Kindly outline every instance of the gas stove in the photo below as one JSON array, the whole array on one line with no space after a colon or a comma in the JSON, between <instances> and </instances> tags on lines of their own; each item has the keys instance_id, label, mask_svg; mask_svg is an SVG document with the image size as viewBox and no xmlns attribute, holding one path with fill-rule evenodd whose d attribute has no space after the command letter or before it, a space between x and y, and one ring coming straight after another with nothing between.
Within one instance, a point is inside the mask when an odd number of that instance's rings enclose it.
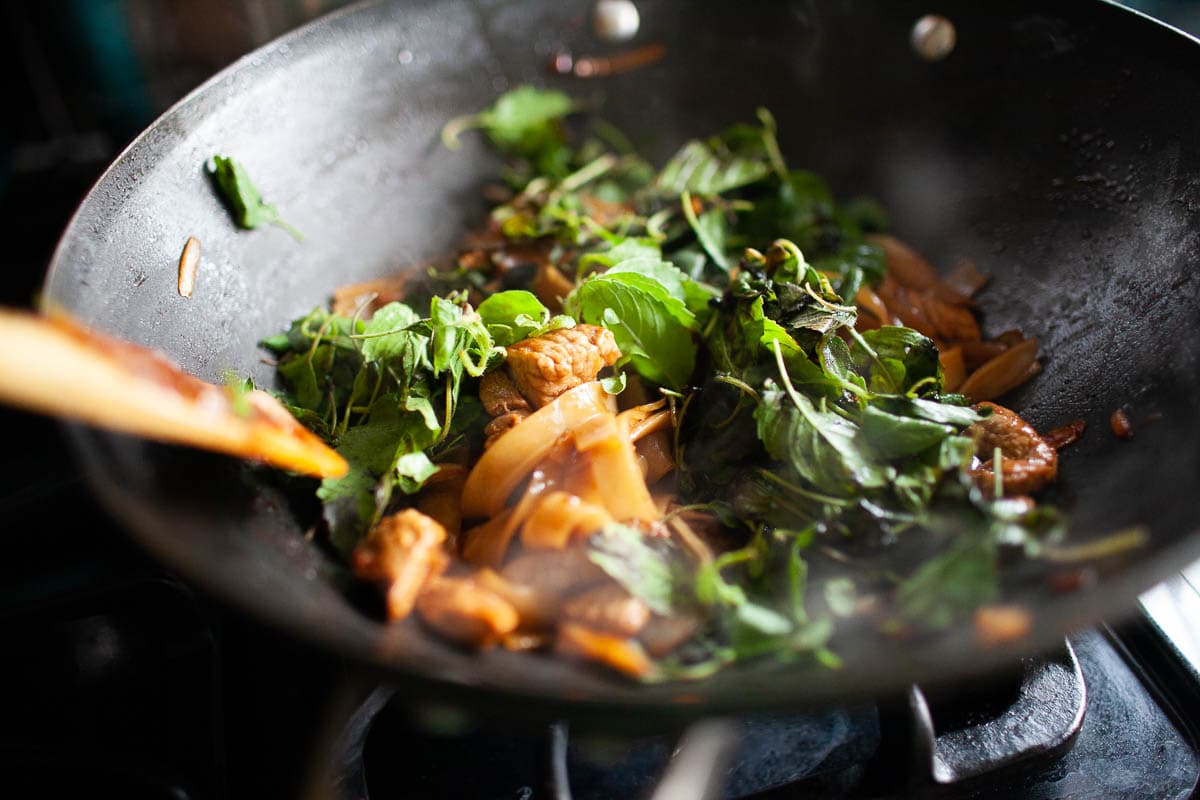
<instances>
[{"instance_id":1,"label":"gas stove","mask_svg":"<svg viewBox=\"0 0 1200 800\"><path fill-rule=\"evenodd\" d=\"M1200 565L1147 593L1132 620L1075 634L1056 652L1014 666L1009 673L956 692L912 690L872 706L707 721L691 728L634 739L570 726L478 717L466 709L399 701L388 686L366 686L345 664L250 622L200 593L142 554L96 505L71 463L61 430L51 421L0 408L0 426L10 434L6 457L0 461L0 532L7 556L0 563L0 614L7 641L1 683L0 782L11 796L72 797L83 793L134 798L332 797L341 800L393 798L870 798L916 796L967 798L1181 798L1193 796L1200 773ZM243 51L337 2L215 2L73 4L74 15L55 16L35 2L8 4L3 58L19 86L0 179L0 209L10 247L0 301L28 304L55 239L78 199L127 138L189 87ZM1194 5L1158 1L1148 10L1200 25ZM137 21L123 29L124 57L106 32L122 19ZM88 70L80 53L107 53L103 70ZM182 35L197 20L206 22L190 38Z\"/></svg>"}]
</instances>

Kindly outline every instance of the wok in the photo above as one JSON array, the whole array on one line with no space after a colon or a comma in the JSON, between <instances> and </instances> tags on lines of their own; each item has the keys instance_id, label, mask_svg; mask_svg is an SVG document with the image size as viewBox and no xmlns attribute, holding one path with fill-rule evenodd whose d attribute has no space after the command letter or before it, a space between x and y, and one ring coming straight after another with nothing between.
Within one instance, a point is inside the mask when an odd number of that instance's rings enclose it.
<instances>
[{"instance_id":1,"label":"wok","mask_svg":"<svg viewBox=\"0 0 1200 800\"><path fill-rule=\"evenodd\" d=\"M1090 426L1081 443L1064 452L1055 499L1072 513L1073 542L1085 542L1137 522L1148 526L1148 545L1095 564L1077 592L1059 591L1055 564L1012 564L1013 597L1035 614L1031 634L1005 647L982 648L966 623L929 639L887 644L843 620L840 671L803 663L745 663L695 685L636 686L593 669L547 658L461 651L408 624L386 627L352 605L320 548L303 535L317 512L265 472L227 459L73 426L73 447L95 492L141 543L179 571L262 621L393 680L402 692L528 714L611 719L680 719L737 710L810 706L881 696L917 681L930 683L974 674L1047 647L1072 629L1130 609L1138 592L1200 554L1196 498L1200 489L1200 178L1200 45L1174 30L1107 3L943 0L936 9L957 25L958 48L942 62L924 62L910 49L910 29L929 4L879 0L712 3L642 0L640 42L665 42L664 60L625 74L589 80L550 76L545 65L559 46L579 54L612 51L591 36L583 3L453 0L359 5L316 22L247 56L192 93L142 134L101 178L69 225L51 263L44 297L104 331L166 351L190 371L214 381L231 368L274 383L255 342L326 299L336 285L373 278L450 252L486 211L478 189L498 165L477 136L452 154L437 141L444 121L488 105L500 91L525 81L558 86L596 106L659 163L682 141L752 117L760 104L776 113L788 161L826 174L840 195L872 193L891 211L895 230L942 266L967 256L995 277L982 301L989 330L1019 328L1041 340L1046 372L1007 400L1042 430L1081 416ZM201 166L214 153L230 153L249 165L264 193L306 237L300 244L280 230L236 231ZM203 242L199 278L191 300L177 296L175 265L188 235ZM1130 410L1136 435L1123 442L1108 432L1109 413L1122 405Z\"/></svg>"}]
</instances>

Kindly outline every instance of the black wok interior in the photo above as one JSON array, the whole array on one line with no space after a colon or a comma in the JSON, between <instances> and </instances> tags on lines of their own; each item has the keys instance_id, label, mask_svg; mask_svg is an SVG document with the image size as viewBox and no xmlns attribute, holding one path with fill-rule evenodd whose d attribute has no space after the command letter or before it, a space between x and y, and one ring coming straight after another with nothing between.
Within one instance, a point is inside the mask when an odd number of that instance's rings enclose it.
<instances>
[{"instance_id":1,"label":"black wok interior","mask_svg":"<svg viewBox=\"0 0 1200 800\"><path fill-rule=\"evenodd\" d=\"M1200 197L1200 44L1105 2L914 3L880 0L713 3L642 0L640 42L663 41L669 49L661 64L594 81L548 76L551 51L608 52L588 31L585 3L480 0L468 2L366 4L327 18L241 60L167 113L125 152L84 202L54 257L44 296L101 329L167 351L187 369L214 381L230 368L273 382L255 342L326 298L334 287L447 254L485 211L478 189L497 165L476 135L456 154L441 147L437 133L448 118L484 107L501 91L526 81L558 86L593 104L657 161L685 139L773 110L789 162L825 174L841 194L874 194L890 209L895 230L944 268L968 257L995 277L982 299L989 331L1018 327L1041 340L1046 370L1007 401L1043 430L1082 416L1089 432L1064 455L1055 497L1071 511L1076 542L1142 522L1150 532L1149 546L1098 565L1096 583L1075 593L1055 593L1044 564L1020 566L1018 599L1035 611L1036 628L1028 638L1007 648L980 650L966 625L928 641L882 646L878 638L848 636L839 672L811 664L745 664L698 685L641 687L572 664L499 652L464 653L407 624L386 629L346 601L337 572L303 535L312 510L293 503L271 475L227 460L77 427L73 439L96 491L142 543L181 572L265 621L394 678L403 691L455 694L533 712L621 715L636 706L683 718L723 710L822 704L976 672L1044 646L1074 627L1129 609L1137 592L1199 552L1196 499L1200 484ZM201 169L214 152L248 163L265 195L306 235L299 244L281 230L236 231ZM922 62L909 47L909 27L930 10L945 14L957 25L958 47L944 62ZM188 235L203 243L199 279L190 301L176 294L176 263ZM1136 436L1121 442L1108 431L1109 414L1127 407Z\"/></svg>"}]
</instances>

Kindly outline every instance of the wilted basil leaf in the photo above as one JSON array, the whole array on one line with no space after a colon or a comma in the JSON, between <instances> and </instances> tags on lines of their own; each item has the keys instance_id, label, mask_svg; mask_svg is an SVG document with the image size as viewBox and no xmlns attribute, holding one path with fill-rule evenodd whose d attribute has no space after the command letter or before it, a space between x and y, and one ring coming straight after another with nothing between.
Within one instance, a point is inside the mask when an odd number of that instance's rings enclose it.
<instances>
[{"instance_id":1,"label":"wilted basil leaf","mask_svg":"<svg viewBox=\"0 0 1200 800\"><path fill-rule=\"evenodd\" d=\"M237 225L245 229L254 229L267 224L278 224L299 240L303 237L294 227L282 221L276 208L272 205L265 203L243 165L228 156L214 155L207 164L207 170L230 210Z\"/></svg>"}]
</instances>

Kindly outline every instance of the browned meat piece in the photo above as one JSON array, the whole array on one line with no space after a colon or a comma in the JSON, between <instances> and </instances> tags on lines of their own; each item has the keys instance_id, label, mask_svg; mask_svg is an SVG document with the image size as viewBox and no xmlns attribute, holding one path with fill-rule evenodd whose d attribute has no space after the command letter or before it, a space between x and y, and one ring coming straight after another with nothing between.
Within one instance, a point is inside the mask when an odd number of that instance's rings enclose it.
<instances>
[{"instance_id":1,"label":"browned meat piece","mask_svg":"<svg viewBox=\"0 0 1200 800\"><path fill-rule=\"evenodd\" d=\"M389 619L401 619L408 615L421 588L430 577L441 572L447 564L447 557L442 546L446 538L446 530L438 522L414 509L408 509L384 518L370 530L367 537L355 550L352 557L353 570L360 578L387 583L387 606Z\"/></svg>"},{"instance_id":2,"label":"browned meat piece","mask_svg":"<svg viewBox=\"0 0 1200 800\"><path fill-rule=\"evenodd\" d=\"M503 369L497 369L484 376L480 383L480 399L487 413L496 418L483 430L486 437L485 448L490 446L496 439L515 426L530 413L530 405L517 389L507 371Z\"/></svg>"},{"instance_id":3,"label":"browned meat piece","mask_svg":"<svg viewBox=\"0 0 1200 800\"><path fill-rule=\"evenodd\" d=\"M665 616L654 614L639 634L639 638L648 653L655 658L659 658L671 652L690 639L700 627L700 621L696 618L688 615L676 614Z\"/></svg>"},{"instance_id":4,"label":"browned meat piece","mask_svg":"<svg viewBox=\"0 0 1200 800\"><path fill-rule=\"evenodd\" d=\"M508 580L490 568L484 567L473 576L478 585L498 595L510 603L517 610L522 628L544 628L549 626L557 619L559 608L559 599L543 593L532 587Z\"/></svg>"},{"instance_id":5,"label":"browned meat piece","mask_svg":"<svg viewBox=\"0 0 1200 800\"><path fill-rule=\"evenodd\" d=\"M421 512L440 523L446 531L448 548L452 552L457 549L457 540L461 532L462 521L461 506L461 495L467 472L464 466L453 464L445 464L440 466L439 471L432 476L421 491L416 506Z\"/></svg>"},{"instance_id":6,"label":"browned meat piece","mask_svg":"<svg viewBox=\"0 0 1200 800\"><path fill-rule=\"evenodd\" d=\"M1057 477L1057 452L1031 426L1012 411L993 403L979 403L977 409L989 408L993 411L989 417L972 425L968 430L975 442L977 455L985 462L971 473L982 490L989 494L993 492L995 483L993 456L996 448L1000 449L1002 460L1001 473L1005 495L1023 495L1037 491Z\"/></svg>"},{"instance_id":7,"label":"browned meat piece","mask_svg":"<svg viewBox=\"0 0 1200 800\"><path fill-rule=\"evenodd\" d=\"M528 552L513 559L501 571L502 576L509 581L530 587L545 596L558 599L576 590L583 589L610 580L605 572L590 559L585 548L581 546L572 546L559 550L548 550Z\"/></svg>"},{"instance_id":8,"label":"browned meat piece","mask_svg":"<svg viewBox=\"0 0 1200 800\"><path fill-rule=\"evenodd\" d=\"M562 606L562 617L598 631L624 637L630 637L639 633L649 620L650 611L643 601L633 596L622 587L614 583L599 586L574 596Z\"/></svg>"},{"instance_id":9,"label":"browned meat piece","mask_svg":"<svg viewBox=\"0 0 1200 800\"><path fill-rule=\"evenodd\" d=\"M424 622L442 636L473 647L490 647L501 637L516 629L519 619L516 609L497 594L480 586L472 578L440 577L431 581L417 599L416 608Z\"/></svg>"},{"instance_id":10,"label":"browned meat piece","mask_svg":"<svg viewBox=\"0 0 1200 800\"><path fill-rule=\"evenodd\" d=\"M519 391L506 371L502 369L497 369L487 374L481 379L479 390L481 403L489 415L495 417L514 412L530 412L529 404Z\"/></svg>"},{"instance_id":11,"label":"browned meat piece","mask_svg":"<svg viewBox=\"0 0 1200 800\"><path fill-rule=\"evenodd\" d=\"M521 393L535 408L543 406L568 390L595 379L600 370L615 363L621 356L611 332L605 328L584 324L570 328L556 330L538 337L526 339L507 348L507 366L514 383Z\"/></svg>"},{"instance_id":12,"label":"browned meat piece","mask_svg":"<svg viewBox=\"0 0 1200 800\"><path fill-rule=\"evenodd\" d=\"M505 433L512 429L528 416L528 412L511 412L495 418L484 428L485 441L484 448L488 448Z\"/></svg>"}]
</instances>

